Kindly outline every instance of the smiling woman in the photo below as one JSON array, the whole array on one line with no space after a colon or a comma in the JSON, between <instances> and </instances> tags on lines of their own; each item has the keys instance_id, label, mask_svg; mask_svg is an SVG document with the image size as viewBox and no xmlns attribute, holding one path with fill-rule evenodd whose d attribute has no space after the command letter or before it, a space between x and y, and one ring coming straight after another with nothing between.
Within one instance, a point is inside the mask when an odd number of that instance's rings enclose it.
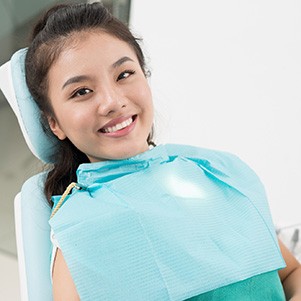
<instances>
[{"instance_id":1,"label":"smiling woman","mask_svg":"<svg viewBox=\"0 0 301 301\"><path fill-rule=\"evenodd\" d=\"M187 300L276 300L295 299L301 295L300 265L284 246L277 241L263 186L255 173L238 158L228 153L183 145L155 145L152 141L153 106L143 54L137 40L125 25L116 19L99 3L89 4L56 6L47 12L35 27L33 39L27 53L25 62L26 80L31 95L40 108L44 126L57 142L52 159L53 164L46 175L45 194L53 208L50 222L53 247L51 268L54 300Z\"/></svg>"},{"instance_id":2,"label":"smiling woman","mask_svg":"<svg viewBox=\"0 0 301 301\"><path fill-rule=\"evenodd\" d=\"M146 78L133 49L125 42L99 30L94 32L73 34L74 41L60 53L60 55L50 68L48 76L48 93L53 111L53 115L48 117L51 130L61 140L68 138L79 150L86 154L90 162L101 161L109 159L120 159L134 156L148 149L147 137L151 131L153 119L153 112L151 94Z\"/></svg>"}]
</instances>

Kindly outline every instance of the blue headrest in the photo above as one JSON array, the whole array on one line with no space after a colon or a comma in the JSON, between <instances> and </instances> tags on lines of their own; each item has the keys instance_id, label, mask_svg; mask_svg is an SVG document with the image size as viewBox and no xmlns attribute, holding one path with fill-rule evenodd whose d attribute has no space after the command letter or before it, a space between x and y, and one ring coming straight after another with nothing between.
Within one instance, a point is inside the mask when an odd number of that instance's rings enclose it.
<instances>
[{"instance_id":1,"label":"blue headrest","mask_svg":"<svg viewBox=\"0 0 301 301\"><path fill-rule=\"evenodd\" d=\"M0 67L0 87L17 117L23 135L27 144L34 155L41 160L47 163L52 163L52 157L58 144L58 140L55 136L45 132L41 123L41 113L28 89L25 78L25 60L27 49L25 48L13 54L10 61L9 61Z\"/></svg>"}]
</instances>

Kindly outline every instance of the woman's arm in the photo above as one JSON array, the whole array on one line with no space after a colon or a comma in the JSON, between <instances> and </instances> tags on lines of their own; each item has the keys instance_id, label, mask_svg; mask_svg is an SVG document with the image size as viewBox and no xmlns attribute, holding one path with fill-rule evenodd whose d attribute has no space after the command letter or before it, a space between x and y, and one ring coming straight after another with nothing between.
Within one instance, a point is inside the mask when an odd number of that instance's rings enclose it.
<instances>
[{"instance_id":1,"label":"woman's arm","mask_svg":"<svg viewBox=\"0 0 301 301\"><path fill-rule=\"evenodd\" d=\"M69 270L65 261L62 254L61 250L58 249L54 260L53 273L53 293L54 301L79 301L80 299L75 286Z\"/></svg>"},{"instance_id":2,"label":"woman's arm","mask_svg":"<svg viewBox=\"0 0 301 301\"><path fill-rule=\"evenodd\" d=\"M283 269L279 271L279 275L286 295L287 300L294 301L301 301L301 265L288 249L283 243L279 240L280 249L287 266Z\"/></svg>"}]
</instances>

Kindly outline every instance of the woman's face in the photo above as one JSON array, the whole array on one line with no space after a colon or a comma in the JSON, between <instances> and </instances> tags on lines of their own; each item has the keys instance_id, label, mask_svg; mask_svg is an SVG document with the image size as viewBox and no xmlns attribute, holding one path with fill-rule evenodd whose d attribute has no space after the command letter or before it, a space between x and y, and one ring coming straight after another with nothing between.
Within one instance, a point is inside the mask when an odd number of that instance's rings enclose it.
<instances>
[{"instance_id":1,"label":"woman's face","mask_svg":"<svg viewBox=\"0 0 301 301\"><path fill-rule=\"evenodd\" d=\"M48 118L51 130L61 140L67 138L93 162L109 159L121 159L136 155L148 149L147 138L151 130L153 119L153 108L151 92L146 78L139 64L136 54L128 44L106 33L100 32L86 32L77 34L75 42L62 53L50 69L48 76L48 95L55 115Z\"/></svg>"}]
</instances>

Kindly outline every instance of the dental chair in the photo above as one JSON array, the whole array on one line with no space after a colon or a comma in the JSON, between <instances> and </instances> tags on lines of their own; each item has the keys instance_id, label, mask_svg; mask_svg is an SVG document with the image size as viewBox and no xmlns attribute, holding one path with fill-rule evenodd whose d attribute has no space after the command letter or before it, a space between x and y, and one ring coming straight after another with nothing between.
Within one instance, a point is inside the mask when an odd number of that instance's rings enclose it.
<instances>
[{"instance_id":1,"label":"dental chair","mask_svg":"<svg viewBox=\"0 0 301 301\"><path fill-rule=\"evenodd\" d=\"M50 227L48 223L50 216L51 209L47 202L43 192L43 184L46 173L44 172L36 175L26 181L20 191L16 196L14 201L15 217L15 225L17 248L21 298L22 301L47 301L53 300L50 270L51 254L52 247L50 239ZM24 62L26 51L23 49L15 53L9 61L0 67L0 88L16 116L27 145L35 156L40 160L46 163L51 163L51 155L56 145L55 138L46 135L41 126L40 121L40 112L27 89L25 81Z\"/></svg>"}]
</instances>

